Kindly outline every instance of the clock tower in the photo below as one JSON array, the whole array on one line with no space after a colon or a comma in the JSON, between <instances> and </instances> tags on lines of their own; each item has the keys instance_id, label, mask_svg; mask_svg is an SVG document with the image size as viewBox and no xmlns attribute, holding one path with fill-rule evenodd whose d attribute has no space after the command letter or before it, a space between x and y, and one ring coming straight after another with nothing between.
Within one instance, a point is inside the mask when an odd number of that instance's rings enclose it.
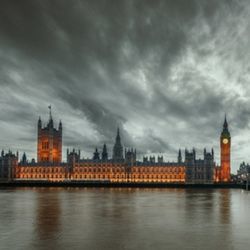
<instances>
[{"instance_id":1,"label":"clock tower","mask_svg":"<svg viewBox=\"0 0 250 250\"><path fill-rule=\"evenodd\" d=\"M230 161L231 143L231 138L230 133L228 129L228 125L227 120L225 115L225 120L223 125L223 129L220 137L220 141L221 157L221 170L220 181L225 182L229 182L230 180Z\"/></svg>"}]
</instances>

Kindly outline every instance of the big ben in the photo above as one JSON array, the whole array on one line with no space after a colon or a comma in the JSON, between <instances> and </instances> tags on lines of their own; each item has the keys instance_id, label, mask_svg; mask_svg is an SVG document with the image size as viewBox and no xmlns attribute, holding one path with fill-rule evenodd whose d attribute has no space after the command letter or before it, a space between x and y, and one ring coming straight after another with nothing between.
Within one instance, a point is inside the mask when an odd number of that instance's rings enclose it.
<instances>
[{"instance_id":1,"label":"big ben","mask_svg":"<svg viewBox=\"0 0 250 250\"><path fill-rule=\"evenodd\" d=\"M223 128L220 139L221 157L221 173L220 180L223 182L229 182L230 180L230 161L231 143L231 138L230 133L228 129L228 125L226 117L225 118L225 122L224 120Z\"/></svg>"}]
</instances>

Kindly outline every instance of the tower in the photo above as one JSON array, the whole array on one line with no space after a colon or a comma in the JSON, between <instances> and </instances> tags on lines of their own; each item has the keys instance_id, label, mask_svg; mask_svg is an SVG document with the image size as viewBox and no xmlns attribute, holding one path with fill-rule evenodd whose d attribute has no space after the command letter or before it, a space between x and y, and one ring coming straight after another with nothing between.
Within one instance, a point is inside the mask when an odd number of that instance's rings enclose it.
<instances>
[{"instance_id":1,"label":"tower","mask_svg":"<svg viewBox=\"0 0 250 250\"><path fill-rule=\"evenodd\" d=\"M231 138L230 133L228 129L228 125L227 120L225 115L224 125L223 123L223 129L221 133L220 140L221 158L221 173L220 180L223 182L229 182L230 180L230 160L231 142Z\"/></svg>"},{"instance_id":2,"label":"tower","mask_svg":"<svg viewBox=\"0 0 250 250\"><path fill-rule=\"evenodd\" d=\"M186 149L185 150L185 158L184 163L186 167L186 182L189 183L193 183L195 180L195 172L196 156L196 152L194 148L192 149L194 150L190 151Z\"/></svg>"},{"instance_id":3,"label":"tower","mask_svg":"<svg viewBox=\"0 0 250 250\"><path fill-rule=\"evenodd\" d=\"M179 149L178 156L178 164L181 164L182 162L182 158L181 149Z\"/></svg>"},{"instance_id":4,"label":"tower","mask_svg":"<svg viewBox=\"0 0 250 250\"><path fill-rule=\"evenodd\" d=\"M38 128L37 149L37 160L38 162L59 163L62 161L62 125L61 121L60 121L58 129L54 128L53 118L52 117L51 110L51 106L49 106L49 120L46 126L42 128L42 122L40 117L39 116L38 124Z\"/></svg>"},{"instance_id":5,"label":"tower","mask_svg":"<svg viewBox=\"0 0 250 250\"><path fill-rule=\"evenodd\" d=\"M97 148L96 148L94 153L93 154L93 160L97 161L100 160L100 155Z\"/></svg>"},{"instance_id":6,"label":"tower","mask_svg":"<svg viewBox=\"0 0 250 250\"><path fill-rule=\"evenodd\" d=\"M136 149L131 148L131 149L126 150L125 148L125 160L128 165L132 165L136 163Z\"/></svg>"},{"instance_id":7,"label":"tower","mask_svg":"<svg viewBox=\"0 0 250 250\"><path fill-rule=\"evenodd\" d=\"M113 148L113 160L114 160L118 161L123 160L123 148L121 144L120 134L119 131L119 127L117 130L117 134L115 144Z\"/></svg>"},{"instance_id":8,"label":"tower","mask_svg":"<svg viewBox=\"0 0 250 250\"><path fill-rule=\"evenodd\" d=\"M27 159L26 154L24 151L21 162L22 164L26 164L27 163Z\"/></svg>"}]
</instances>

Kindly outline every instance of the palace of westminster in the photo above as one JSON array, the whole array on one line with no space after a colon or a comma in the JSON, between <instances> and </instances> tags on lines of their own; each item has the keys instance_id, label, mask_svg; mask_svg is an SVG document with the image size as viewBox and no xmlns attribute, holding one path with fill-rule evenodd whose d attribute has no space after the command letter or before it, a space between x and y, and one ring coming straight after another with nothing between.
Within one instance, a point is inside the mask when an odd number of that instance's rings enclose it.
<instances>
[{"instance_id":1,"label":"palace of westminster","mask_svg":"<svg viewBox=\"0 0 250 250\"><path fill-rule=\"evenodd\" d=\"M123 148L118 128L114 145L112 158L109 158L106 145L104 143L101 155L96 148L92 159L81 159L80 152L67 150L67 161L62 163L62 124L60 121L58 129L54 127L51 110L49 120L46 126L42 126L42 122L39 117L37 128L37 163L33 159L31 162L27 161L25 152L19 161L18 153L14 154L10 151L6 153L3 150L0 156L0 180L16 181L20 180L31 181L79 181L86 182L90 181L101 182L136 182L147 183L151 182L160 183L194 183L206 184L220 182L230 182L230 157L231 139L226 118L226 116L220 138L220 151L221 162L220 167L216 165L214 159L214 151L208 152L204 149L204 159L196 159L196 153L194 149L190 151L186 150L183 159L181 150L179 150L176 162L164 162L162 157L158 157L157 161L152 157L143 157L143 161L136 160L136 150L131 149L127 150Z\"/></svg>"}]
</instances>

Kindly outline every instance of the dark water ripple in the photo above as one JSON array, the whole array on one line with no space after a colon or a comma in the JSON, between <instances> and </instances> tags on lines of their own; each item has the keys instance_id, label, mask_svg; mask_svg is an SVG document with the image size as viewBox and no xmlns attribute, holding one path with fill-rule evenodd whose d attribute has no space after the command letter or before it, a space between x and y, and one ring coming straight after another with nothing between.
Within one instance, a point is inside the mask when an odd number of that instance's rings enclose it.
<instances>
[{"instance_id":1,"label":"dark water ripple","mask_svg":"<svg viewBox=\"0 0 250 250\"><path fill-rule=\"evenodd\" d=\"M250 192L238 190L195 190L173 189L133 189L127 188L117 189L71 188L20 188L16 189L0 189L0 249L115 249L229 249L250 249Z\"/></svg>"}]
</instances>

